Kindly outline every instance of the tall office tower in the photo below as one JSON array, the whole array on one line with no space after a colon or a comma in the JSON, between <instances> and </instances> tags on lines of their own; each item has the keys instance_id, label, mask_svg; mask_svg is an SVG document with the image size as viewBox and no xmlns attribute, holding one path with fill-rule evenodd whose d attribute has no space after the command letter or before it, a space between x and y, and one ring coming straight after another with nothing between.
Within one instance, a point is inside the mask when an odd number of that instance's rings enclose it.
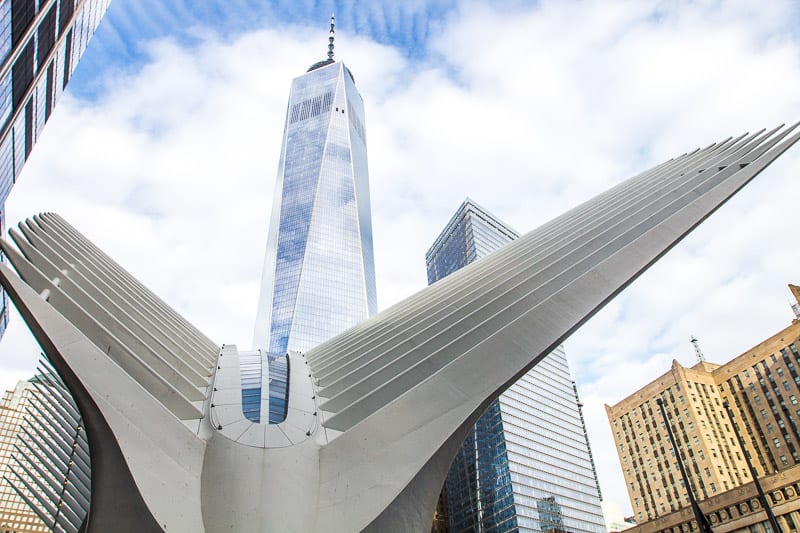
<instances>
[{"instance_id":1,"label":"tall office tower","mask_svg":"<svg viewBox=\"0 0 800 533\"><path fill-rule=\"evenodd\" d=\"M333 23L332 19L327 59L311 66L305 74L292 80L268 239L253 347L275 354L285 354L288 350L305 351L373 315L377 308L363 102L350 71L344 64L333 60Z\"/></svg>"},{"instance_id":2,"label":"tall office tower","mask_svg":"<svg viewBox=\"0 0 800 533\"><path fill-rule=\"evenodd\" d=\"M444 487L447 503L450 532L480 531L605 532L597 483L564 349L559 346L490 405L463 444L452 464ZM517 233L468 198L460 207L426 254L428 281L432 283L494 251L518 237Z\"/></svg>"},{"instance_id":3,"label":"tall office tower","mask_svg":"<svg viewBox=\"0 0 800 533\"><path fill-rule=\"evenodd\" d=\"M723 365L701 361L687 369L674 360L670 370L613 406L606 407L634 514L638 523L664 517L690 504L656 399L661 399L677 443L694 494L698 501L742 498L739 491L724 492L753 482L744 458L745 452L749 455L759 478L778 472L783 473L781 481L800 481L800 321L794 319L791 325ZM722 404L728 401L735 420L730 419ZM743 439L745 450L740 449L735 432L736 428ZM800 291L789 285L796 298L800 298Z\"/></svg>"},{"instance_id":4,"label":"tall office tower","mask_svg":"<svg viewBox=\"0 0 800 533\"><path fill-rule=\"evenodd\" d=\"M0 4L0 94L0 233L5 234L5 201L22 168L68 82L77 64L111 0L2 0ZM0 315L0 337L7 326L8 315L6 295L3 291Z\"/></svg>"}]
</instances>

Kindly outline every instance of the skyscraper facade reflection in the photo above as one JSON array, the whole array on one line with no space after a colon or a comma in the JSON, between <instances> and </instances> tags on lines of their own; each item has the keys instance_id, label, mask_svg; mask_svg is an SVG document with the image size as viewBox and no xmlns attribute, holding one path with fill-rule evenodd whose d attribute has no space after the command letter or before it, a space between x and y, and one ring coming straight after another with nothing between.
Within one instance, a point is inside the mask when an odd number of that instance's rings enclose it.
<instances>
[{"instance_id":1,"label":"skyscraper facade reflection","mask_svg":"<svg viewBox=\"0 0 800 533\"><path fill-rule=\"evenodd\" d=\"M269 232L253 346L272 359L289 351L305 351L373 315L377 308L370 208L364 106L351 72L344 64L333 60L333 23L331 31L328 59L314 64L305 74L294 79L291 86ZM261 394L263 411L266 406L265 391Z\"/></svg>"},{"instance_id":2,"label":"skyscraper facade reflection","mask_svg":"<svg viewBox=\"0 0 800 533\"><path fill-rule=\"evenodd\" d=\"M451 532L491 531L572 532L604 533L605 529L596 477L564 349L559 346L490 405L463 444L452 464L445 485L449 528ZM468 198L460 207L426 255L429 284L434 282L494 251L518 237L516 232Z\"/></svg>"},{"instance_id":3,"label":"skyscraper facade reflection","mask_svg":"<svg viewBox=\"0 0 800 533\"><path fill-rule=\"evenodd\" d=\"M0 232L5 233L5 202L25 163L87 46L111 0L2 0L0 4L0 134ZM0 336L4 332L7 324L6 295L2 293L3 308L0 312Z\"/></svg>"},{"instance_id":4,"label":"skyscraper facade reflection","mask_svg":"<svg viewBox=\"0 0 800 533\"><path fill-rule=\"evenodd\" d=\"M284 353L288 350L307 350L374 314L377 306L375 282L363 101L355 86L353 75L345 65L330 58L312 66L307 73L293 80L289 99L266 255L261 297L254 345L275 353Z\"/></svg>"}]
</instances>

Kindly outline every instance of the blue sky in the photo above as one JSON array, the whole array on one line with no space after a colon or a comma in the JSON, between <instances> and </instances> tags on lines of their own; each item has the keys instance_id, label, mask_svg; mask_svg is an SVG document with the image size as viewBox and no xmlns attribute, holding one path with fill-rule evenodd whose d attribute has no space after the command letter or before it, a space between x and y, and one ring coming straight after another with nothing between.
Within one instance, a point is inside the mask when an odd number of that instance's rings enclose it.
<instances>
[{"instance_id":1,"label":"blue sky","mask_svg":"<svg viewBox=\"0 0 800 533\"><path fill-rule=\"evenodd\" d=\"M467 195L523 233L626 178L674 156L744 132L800 120L800 4L792 0L697 0L654 2L641 0L410 2L336 2L337 26L336 56L349 66L365 101L379 305L382 309L425 286L424 253ZM249 347L287 96L291 79L325 56L331 2L114 0L7 202L7 225L43 210L58 212L217 342ZM726 362L790 323L787 283L800 283L796 199L800 191L800 148L793 148L568 340L565 348L580 391L604 496L631 512L603 406L617 402L668 369L673 357L686 366L695 362L689 336L698 336L708 361ZM0 346L0 372L7 387L33 372L36 351L17 316Z\"/></svg>"},{"instance_id":2,"label":"blue sky","mask_svg":"<svg viewBox=\"0 0 800 533\"><path fill-rule=\"evenodd\" d=\"M300 25L320 28L320 41L323 47L327 44L325 32L331 13L336 13L339 28L387 45L394 46L409 58L421 58L426 55L428 40L439 33L448 16L457 8L458 2L442 0L399 2L382 1L326 2L264 2L255 0L207 1L202 2L183 0L164 2L156 0L113 0L103 24L93 38L95 44L86 52L81 74L72 83L70 90L77 96L90 98L96 96L98 75L112 69L133 70L148 59L144 44L155 39L169 38L185 44L195 43L209 29L229 38L241 32L261 28ZM500 2L510 8L530 2Z\"/></svg>"}]
</instances>

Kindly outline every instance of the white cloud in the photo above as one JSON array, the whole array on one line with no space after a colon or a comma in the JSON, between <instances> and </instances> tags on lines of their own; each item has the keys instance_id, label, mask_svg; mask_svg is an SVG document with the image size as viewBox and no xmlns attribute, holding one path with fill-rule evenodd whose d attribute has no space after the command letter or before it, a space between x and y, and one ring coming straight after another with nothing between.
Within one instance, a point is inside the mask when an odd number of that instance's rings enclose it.
<instances>
[{"instance_id":1,"label":"white cloud","mask_svg":"<svg viewBox=\"0 0 800 533\"><path fill-rule=\"evenodd\" d=\"M338 30L337 53L351 68L366 105L379 300L382 309L425 285L424 252L461 202L468 195L523 233L626 177L676 155L745 130L800 119L800 44L792 26L791 2L651 3L630 1L544 2L534 9L508 3L502 11L483 1L464 4L439 27L424 59L406 59L401 51ZM86 103L64 96L7 203L8 224L39 211L52 210L62 215L216 341L250 346L269 210L290 79L325 54L318 28L290 27L221 38L209 32L190 48L167 40L149 44L150 62L140 72L107 75L98 102ZM800 153L796 146L566 342L573 373L580 387L604 495L629 507L602 404L615 402L667 370L673 357L688 365L694 360L689 335L698 335L709 361L724 362L790 323L785 283L799 281L796 214ZM22 377L31 347L24 344L18 317L0 346L3 377ZM398 16L391 10L363 15L391 23Z\"/></svg>"}]
</instances>

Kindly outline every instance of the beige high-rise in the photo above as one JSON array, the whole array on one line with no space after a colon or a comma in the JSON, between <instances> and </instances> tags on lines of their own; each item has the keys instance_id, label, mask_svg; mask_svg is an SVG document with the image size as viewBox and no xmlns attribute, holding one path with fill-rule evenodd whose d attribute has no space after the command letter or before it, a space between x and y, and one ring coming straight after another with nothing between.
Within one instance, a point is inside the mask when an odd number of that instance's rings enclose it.
<instances>
[{"instance_id":1,"label":"beige high-rise","mask_svg":"<svg viewBox=\"0 0 800 533\"><path fill-rule=\"evenodd\" d=\"M22 426L27 423L23 418L35 389L30 382L19 381L14 390L6 391L0 402L0 531L29 532L42 532L51 530L39 519L36 514L18 494L7 480L15 478L8 467L15 467L19 470L11 457L15 450L14 446L19 444L17 436L22 430ZM29 492L28 497L32 496Z\"/></svg>"},{"instance_id":2,"label":"beige high-rise","mask_svg":"<svg viewBox=\"0 0 800 533\"><path fill-rule=\"evenodd\" d=\"M736 424L759 477L787 470L800 463L800 434L797 427L800 422L800 352L800 322L795 319L791 325L723 365L701 362L688 369L674 360L669 371L615 405L606 407L635 518L639 523L661 517L689 505L683 482L656 399L662 400L696 497L701 502L733 488L753 482L723 402L729 402ZM800 288L789 285L796 298L800 297Z\"/></svg>"}]
</instances>

